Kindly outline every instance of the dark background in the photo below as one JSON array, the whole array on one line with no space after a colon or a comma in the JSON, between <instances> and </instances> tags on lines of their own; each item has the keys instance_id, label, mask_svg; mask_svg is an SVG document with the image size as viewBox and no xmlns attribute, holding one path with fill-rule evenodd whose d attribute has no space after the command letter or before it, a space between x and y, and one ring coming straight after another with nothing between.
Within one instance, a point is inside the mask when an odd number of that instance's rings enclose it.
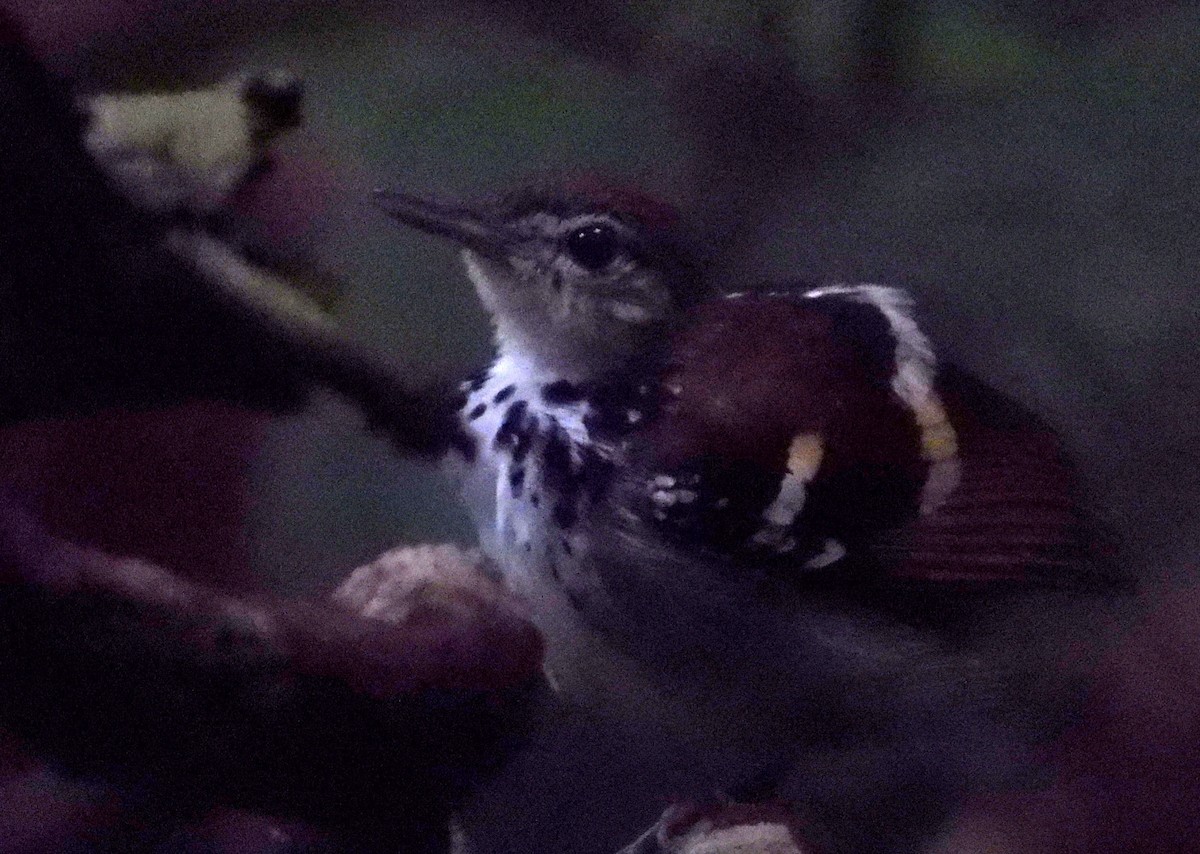
<instances>
[{"instance_id":1,"label":"dark background","mask_svg":"<svg viewBox=\"0 0 1200 854\"><path fill-rule=\"evenodd\" d=\"M1085 477L1090 507L1119 537L1125 562L1150 590L1191 588L1200 550L1200 359L1195 341L1200 319L1195 271L1200 261L1200 13L1190 4L1118 2L699 2L485 3L324 3L277 0L7 1L50 67L87 90L198 86L247 67L284 66L308 80L307 125L282 143L279 172L248 206L280 242L314 254L346 283L336 313L352 330L422 367L464 371L488 358L488 326L450 247L396 229L370 207L368 190L383 184L467 195L489 193L546 170L597 170L642 186L678 204L692 217L738 289L775 277L869 280L911 288L942 351L1029 403L1062 432ZM206 496L177 511L175 526L229 494L220 529L255 570L290 591L320 588L396 542L471 538L464 517L434 471L397 458L384 441L368 437L350 407L324 397L302 415L257 423L235 413L184 413L183 422L93 425L84 439L38 428L0 450L27 490L50 496L77 488L69 456L94 457L94 446L119 432L125 457L140 453L166 461L144 504L174 495L181 477ZM248 492L241 494L241 465L252 464Z\"/></svg>"}]
</instances>

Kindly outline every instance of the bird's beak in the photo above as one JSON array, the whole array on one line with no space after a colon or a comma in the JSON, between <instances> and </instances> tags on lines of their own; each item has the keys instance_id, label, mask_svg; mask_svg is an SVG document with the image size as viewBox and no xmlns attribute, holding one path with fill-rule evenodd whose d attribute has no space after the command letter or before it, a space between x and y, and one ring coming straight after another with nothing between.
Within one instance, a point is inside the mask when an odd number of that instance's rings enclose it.
<instances>
[{"instance_id":1,"label":"bird's beak","mask_svg":"<svg viewBox=\"0 0 1200 854\"><path fill-rule=\"evenodd\" d=\"M481 255L499 260L506 260L509 250L516 241L516 235L504 225L492 222L477 212L463 206L434 200L398 191L377 190L374 195L376 203L380 208L403 223L419 230L448 238Z\"/></svg>"}]
</instances>

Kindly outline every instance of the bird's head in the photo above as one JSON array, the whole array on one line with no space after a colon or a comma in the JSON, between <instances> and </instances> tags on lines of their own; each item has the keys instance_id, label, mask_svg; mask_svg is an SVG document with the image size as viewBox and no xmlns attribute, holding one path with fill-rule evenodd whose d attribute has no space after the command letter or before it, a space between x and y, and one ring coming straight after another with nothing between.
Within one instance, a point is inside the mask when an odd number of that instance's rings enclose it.
<instances>
[{"instance_id":1,"label":"bird's head","mask_svg":"<svg viewBox=\"0 0 1200 854\"><path fill-rule=\"evenodd\" d=\"M447 203L399 192L381 191L376 195L382 208L405 224L459 242L469 275L494 322L501 351L534 367L574 381L600 377L649 352L684 310L704 297L697 270L679 241L674 210L638 193L587 186L579 187L532 188L478 206Z\"/></svg>"}]
</instances>

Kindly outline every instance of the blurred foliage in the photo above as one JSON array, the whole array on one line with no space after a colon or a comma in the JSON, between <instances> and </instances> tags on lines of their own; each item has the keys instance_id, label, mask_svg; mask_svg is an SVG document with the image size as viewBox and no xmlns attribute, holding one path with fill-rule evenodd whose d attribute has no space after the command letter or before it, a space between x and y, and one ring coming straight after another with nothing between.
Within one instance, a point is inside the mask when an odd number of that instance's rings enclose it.
<instances>
[{"instance_id":1,"label":"blurred foliage","mask_svg":"<svg viewBox=\"0 0 1200 854\"><path fill-rule=\"evenodd\" d=\"M960 90L1004 90L1057 70L1054 57L1036 35L1023 28L1019 22L1006 21L969 4L943 3L926 15L913 48L910 70L914 83L938 86Z\"/></svg>"}]
</instances>

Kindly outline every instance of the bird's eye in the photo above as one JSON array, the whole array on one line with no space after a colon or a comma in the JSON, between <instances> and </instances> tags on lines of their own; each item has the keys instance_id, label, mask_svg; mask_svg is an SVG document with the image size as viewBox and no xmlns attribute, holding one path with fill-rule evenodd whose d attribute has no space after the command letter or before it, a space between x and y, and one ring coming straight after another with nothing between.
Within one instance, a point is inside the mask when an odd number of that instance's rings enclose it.
<instances>
[{"instance_id":1,"label":"bird's eye","mask_svg":"<svg viewBox=\"0 0 1200 854\"><path fill-rule=\"evenodd\" d=\"M604 224L594 223L578 228L569 235L566 241L566 249L575 263L589 271L598 271L608 266L617 256L621 249L618 236L613 228Z\"/></svg>"}]
</instances>

